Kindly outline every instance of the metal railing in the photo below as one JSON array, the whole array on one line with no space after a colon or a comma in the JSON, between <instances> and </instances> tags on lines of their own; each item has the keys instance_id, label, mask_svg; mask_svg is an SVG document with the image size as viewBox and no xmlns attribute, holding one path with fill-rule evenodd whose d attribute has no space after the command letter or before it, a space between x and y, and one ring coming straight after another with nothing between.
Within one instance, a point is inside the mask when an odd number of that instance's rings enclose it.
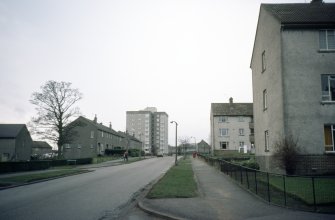
<instances>
[{"instance_id":1,"label":"metal railing","mask_svg":"<svg viewBox=\"0 0 335 220\"><path fill-rule=\"evenodd\" d=\"M206 161L209 164L217 168L240 184L244 188L270 203L281 206L300 210L309 211L329 213L335 213L335 176L292 176L270 173L252 169L238 165L227 161L209 157L204 155L199 155L199 157Z\"/></svg>"}]
</instances>

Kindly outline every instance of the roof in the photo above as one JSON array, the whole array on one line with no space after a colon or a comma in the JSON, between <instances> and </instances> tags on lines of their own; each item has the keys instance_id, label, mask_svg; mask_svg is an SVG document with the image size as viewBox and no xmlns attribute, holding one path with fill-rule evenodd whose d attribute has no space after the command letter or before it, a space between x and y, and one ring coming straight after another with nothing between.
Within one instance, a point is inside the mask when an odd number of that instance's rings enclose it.
<instances>
[{"instance_id":1,"label":"roof","mask_svg":"<svg viewBox=\"0 0 335 220\"><path fill-rule=\"evenodd\" d=\"M283 4L262 4L261 6L269 12L283 24L335 24L335 3L321 3L315 2L317 3L311 3L305 4L307 3Z\"/></svg>"},{"instance_id":2,"label":"roof","mask_svg":"<svg viewBox=\"0 0 335 220\"><path fill-rule=\"evenodd\" d=\"M25 124L0 124L0 138L16 138L17 136L20 132L25 126Z\"/></svg>"},{"instance_id":3,"label":"roof","mask_svg":"<svg viewBox=\"0 0 335 220\"><path fill-rule=\"evenodd\" d=\"M253 116L253 103L212 103L211 106L211 114L214 116Z\"/></svg>"},{"instance_id":4,"label":"roof","mask_svg":"<svg viewBox=\"0 0 335 220\"><path fill-rule=\"evenodd\" d=\"M94 126L99 130L101 130L105 132L111 133L117 136L120 136L120 134L111 128L103 125L102 123L97 123L82 116L79 116L77 120L82 120Z\"/></svg>"},{"instance_id":5,"label":"roof","mask_svg":"<svg viewBox=\"0 0 335 220\"><path fill-rule=\"evenodd\" d=\"M36 148L45 148L52 149L52 148L47 142L43 141L34 141L33 144L33 146L31 147Z\"/></svg>"}]
</instances>

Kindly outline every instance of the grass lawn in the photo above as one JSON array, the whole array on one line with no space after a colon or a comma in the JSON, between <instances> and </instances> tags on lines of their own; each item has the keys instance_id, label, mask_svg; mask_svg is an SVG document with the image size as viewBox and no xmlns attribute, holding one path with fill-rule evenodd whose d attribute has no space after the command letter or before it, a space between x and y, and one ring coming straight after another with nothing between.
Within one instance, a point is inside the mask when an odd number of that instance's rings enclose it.
<instances>
[{"instance_id":1,"label":"grass lawn","mask_svg":"<svg viewBox=\"0 0 335 220\"><path fill-rule=\"evenodd\" d=\"M21 184L32 182L45 179L52 178L69 175L77 174L85 172L87 172L87 170L72 169L66 169L62 170L59 170L47 172L32 174L23 175L10 177L2 178L0 178L0 186L16 185Z\"/></svg>"},{"instance_id":2,"label":"grass lawn","mask_svg":"<svg viewBox=\"0 0 335 220\"><path fill-rule=\"evenodd\" d=\"M285 177L285 181L286 193L299 199L309 205L314 205L313 190L313 185L311 177L296 177ZM335 178L325 177L321 177L319 178L315 178L314 181L316 204L324 204L335 203ZM269 181L270 179L270 185L284 192L284 187L283 178L280 176L270 176ZM259 181L266 182L265 178Z\"/></svg>"},{"instance_id":3,"label":"grass lawn","mask_svg":"<svg viewBox=\"0 0 335 220\"><path fill-rule=\"evenodd\" d=\"M147 196L149 198L188 198L197 196L197 185L194 178L194 175L190 158L178 161L178 166L174 166L165 174L163 178L158 181L153 187Z\"/></svg>"}]
</instances>

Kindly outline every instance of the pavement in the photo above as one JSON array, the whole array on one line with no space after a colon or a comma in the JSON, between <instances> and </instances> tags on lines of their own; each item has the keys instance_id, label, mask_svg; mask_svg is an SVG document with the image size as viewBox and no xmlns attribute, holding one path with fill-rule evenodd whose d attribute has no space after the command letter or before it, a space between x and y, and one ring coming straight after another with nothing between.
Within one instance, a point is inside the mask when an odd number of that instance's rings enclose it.
<instances>
[{"instance_id":1,"label":"pavement","mask_svg":"<svg viewBox=\"0 0 335 220\"><path fill-rule=\"evenodd\" d=\"M210 166L200 159L192 159L192 164L196 180L198 183L198 192L199 196L195 198L186 198L152 199L142 198L138 203L138 207L144 211L159 218L170 219L188 219L201 220L205 219L210 220L240 220L244 219L253 220L265 220L269 219L274 220L295 220L299 219L310 220L324 220L335 219L335 215L300 211L296 211L291 209L275 206L264 201L242 188L235 182L227 176L215 168ZM132 218L135 219L143 219L141 218Z\"/></svg>"}]
</instances>

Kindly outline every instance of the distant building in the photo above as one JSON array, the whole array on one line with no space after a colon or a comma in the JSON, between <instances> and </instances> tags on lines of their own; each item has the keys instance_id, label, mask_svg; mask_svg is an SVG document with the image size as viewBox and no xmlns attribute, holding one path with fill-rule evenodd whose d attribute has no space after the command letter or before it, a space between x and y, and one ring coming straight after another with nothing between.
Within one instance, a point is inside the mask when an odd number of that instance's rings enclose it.
<instances>
[{"instance_id":1,"label":"distant building","mask_svg":"<svg viewBox=\"0 0 335 220\"><path fill-rule=\"evenodd\" d=\"M106 149L123 149L125 150L135 148L140 149L142 145L141 141L130 135L122 132L117 132L112 129L111 122L108 127L102 124L97 122L97 117L95 116L94 120L90 120L84 117L80 116L70 124L71 126L75 125L74 134L71 141L63 145L63 154L64 158L68 159L85 158L89 158L94 157L98 155L104 155Z\"/></svg>"},{"instance_id":2,"label":"distant building","mask_svg":"<svg viewBox=\"0 0 335 220\"><path fill-rule=\"evenodd\" d=\"M211 148L209 144L203 140L202 140L197 144L198 150L198 152L201 153L206 154L210 154L211 150Z\"/></svg>"},{"instance_id":3,"label":"distant building","mask_svg":"<svg viewBox=\"0 0 335 220\"><path fill-rule=\"evenodd\" d=\"M157 109L153 107L149 107L145 109L138 111L126 111L126 130L144 143L144 150L146 154L155 154L153 155L162 154L168 154L169 150L168 149L168 117L167 113L163 112L157 112Z\"/></svg>"},{"instance_id":4,"label":"distant building","mask_svg":"<svg viewBox=\"0 0 335 220\"><path fill-rule=\"evenodd\" d=\"M42 156L44 154L52 153L52 148L47 142L43 141L33 141L32 151L32 155L38 156Z\"/></svg>"},{"instance_id":5,"label":"distant building","mask_svg":"<svg viewBox=\"0 0 335 220\"><path fill-rule=\"evenodd\" d=\"M320 172L334 171L335 165L334 155L335 151L335 4L314 0L309 4L261 4L251 63L252 74L256 149L256 158L262 170L271 171L277 168L272 156L275 150L274 144L278 141L290 136L297 140L302 149L301 163L298 168L300 172L310 174Z\"/></svg>"},{"instance_id":6,"label":"distant building","mask_svg":"<svg viewBox=\"0 0 335 220\"><path fill-rule=\"evenodd\" d=\"M233 98L229 98L229 103L212 103L211 106L210 125L211 145L213 154L220 154L224 151L238 151L242 148L246 147L250 150L254 143L253 132L253 103L233 103Z\"/></svg>"},{"instance_id":7,"label":"distant building","mask_svg":"<svg viewBox=\"0 0 335 220\"><path fill-rule=\"evenodd\" d=\"M0 162L11 161L25 161L30 160L32 150L33 142L29 132L25 124L0 124Z\"/></svg>"}]
</instances>

